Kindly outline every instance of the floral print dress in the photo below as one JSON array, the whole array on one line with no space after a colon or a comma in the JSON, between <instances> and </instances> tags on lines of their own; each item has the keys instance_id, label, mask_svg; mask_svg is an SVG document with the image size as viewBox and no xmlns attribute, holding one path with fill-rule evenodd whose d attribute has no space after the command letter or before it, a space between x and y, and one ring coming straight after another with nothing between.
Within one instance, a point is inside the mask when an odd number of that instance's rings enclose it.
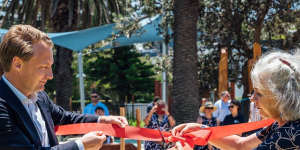
<instances>
[{"instance_id":1,"label":"floral print dress","mask_svg":"<svg viewBox=\"0 0 300 150\"><path fill-rule=\"evenodd\" d=\"M208 119L208 118L204 116L200 116L202 121L203 126L204 125L208 125L206 126L212 127L217 126L217 121L215 117L213 117L210 119ZM197 144L194 148L194 150L209 150L208 145L203 146L199 146ZM218 149L214 147L211 149L216 150Z\"/></svg>"},{"instance_id":2,"label":"floral print dress","mask_svg":"<svg viewBox=\"0 0 300 150\"><path fill-rule=\"evenodd\" d=\"M278 123L276 122L271 125L271 126L264 128L256 133L257 137L263 142L255 149L258 150L300 150L300 118L299 120L287 122L282 126L280 127Z\"/></svg>"},{"instance_id":3,"label":"floral print dress","mask_svg":"<svg viewBox=\"0 0 300 150\"><path fill-rule=\"evenodd\" d=\"M158 115L155 113L154 113L151 118L150 122L149 122L148 126L146 126L147 128L154 129L158 129L158 128L162 131L169 131L170 129L170 125L168 120L168 116L166 115L164 115L162 120L160 121L159 122ZM147 141L146 140L144 144L145 150L164 150L169 147L168 145L164 146L159 142Z\"/></svg>"}]
</instances>

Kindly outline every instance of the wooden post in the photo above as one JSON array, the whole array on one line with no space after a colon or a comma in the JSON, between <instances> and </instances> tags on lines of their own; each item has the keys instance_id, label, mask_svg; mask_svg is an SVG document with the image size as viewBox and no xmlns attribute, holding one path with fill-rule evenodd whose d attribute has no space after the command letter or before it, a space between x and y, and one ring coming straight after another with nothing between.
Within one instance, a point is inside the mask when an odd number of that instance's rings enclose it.
<instances>
[{"instance_id":1,"label":"wooden post","mask_svg":"<svg viewBox=\"0 0 300 150\"><path fill-rule=\"evenodd\" d=\"M136 109L136 113L137 127L140 127L141 119L141 114L140 109ZM137 150L141 150L141 141L139 140L137 140Z\"/></svg>"},{"instance_id":2,"label":"wooden post","mask_svg":"<svg viewBox=\"0 0 300 150\"><path fill-rule=\"evenodd\" d=\"M228 90L228 55L227 48L221 48L221 55L220 53L221 57L219 63L219 75L218 80L219 78L218 83L219 81L218 86L218 93L222 93L220 92Z\"/></svg>"},{"instance_id":3,"label":"wooden post","mask_svg":"<svg viewBox=\"0 0 300 150\"><path fill-rule=\"evenodd\" d=\"M248 79L249 91L244 91L250 93L253 89L253 88L251 80L251 74L250 76L252 68L255 60L253 59L249 59L248 62L247 66L248 64Z\"/></svg>"},{"instance_id":4,"label":"wooden post","mask_svg":"<svg viewBox=\"0 0 300 150\"><path fill-rule=\"evenodd\" d=\"M125 150L125 139L124 138L120 138L120 150ZM120 107L120 116L125 116L125 108L124 107Z\"/></svg>"},{"instance_id":5,"label":"wooden post","mask_svg":"<svg viewBox=\"0 0 300 150\"><path fill-rule=\"evenodd\" d=\"M262 51L261 52L261 47L259 43L255 42L253 46L253 58L248 61L248 78L249 92L248 90L249 94L253 89L253 86L251 80L251 76L250 74L253 67L256 61L261 55Z\"/></svg>"},{"instance_id":6,"label":"wooden post","mask_svg":"<svg viewBox=\"0 0 300 150\"><path fill-rule=\"evenodd\" d=\"M256 60L260 57L262 52L261 51L261 47L259 43L255 42L253 46L253 59Z\"/></svg>"}]
</instances>

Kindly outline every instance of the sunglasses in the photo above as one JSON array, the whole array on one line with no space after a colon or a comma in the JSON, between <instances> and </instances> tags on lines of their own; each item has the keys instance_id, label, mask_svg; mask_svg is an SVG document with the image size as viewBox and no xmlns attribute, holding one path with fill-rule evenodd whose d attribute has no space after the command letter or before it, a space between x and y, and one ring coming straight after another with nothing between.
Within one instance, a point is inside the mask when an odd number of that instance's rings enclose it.
<instances>
[{"instance_id":1,"label":"sunglasses","mask_svg":"<svg viewBox=\"0 0 300 150\"><path fill-rule=\"evenodd\" d=\"M205 107L205 109L214 109L214 107Z\"/></svg>"},{"instance_id":2,"label":"sunglasses","mask_svg":"<svg viewBox=\"0 0 300 150\"><path fill-rule=\"evenodd\" d=\"M228 109L235 107L232 105L227 107L230 108Z\"/></svg>"},{"instance_id":3,"label":"sunglasses","mask_svg":"<svg viewBox=\"0 0 300 150\"><path fill-rule=\"evenodd\" d=\"M91 96L91 98L97 98L99 96Z\"/></svg>"}]
</instances>

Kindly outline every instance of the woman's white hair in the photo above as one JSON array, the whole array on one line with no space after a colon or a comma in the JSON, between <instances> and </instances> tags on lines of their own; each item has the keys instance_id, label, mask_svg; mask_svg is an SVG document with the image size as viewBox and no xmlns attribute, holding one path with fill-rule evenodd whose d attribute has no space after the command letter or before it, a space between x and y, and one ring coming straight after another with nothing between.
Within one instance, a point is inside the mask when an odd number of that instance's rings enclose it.
<instances>
[{"instance_id":1,"label":"woman's white hair","mask_svg":"<svg viewBox=\"0 0 300 150\"><path fill-rule=\"evenodd\" d=\"M253 68L251 72L251 76L253 87L264 90L270 91L275 98L277 103L277 107L281 113L281 117L283 120L290 121L300 119L300 53L299 49L297 53L291 54L286 52L280 51L274 51L266 54L261 57L256 63Z\"/></svg>"}]
</instances>

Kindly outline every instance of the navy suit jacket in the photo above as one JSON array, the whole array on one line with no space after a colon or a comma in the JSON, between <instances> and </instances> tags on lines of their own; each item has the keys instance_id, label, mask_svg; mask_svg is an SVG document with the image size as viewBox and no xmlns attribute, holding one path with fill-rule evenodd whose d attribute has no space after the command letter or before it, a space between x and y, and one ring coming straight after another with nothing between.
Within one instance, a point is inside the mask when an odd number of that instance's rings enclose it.
<instances>
[{"instance_id":1,"label":"navy suit jacket","mask_svg":"<svg viewBox=\"0 0 300 150\"><path fill-rule=\"evenodd\" d=\"M58 150L78 150L77 144L73 141L63 144L58 145L58 141L55 134L54 126L59 125L76 123L91 122L97 122L98 117L93 115L88 115L76 114L71 112L65 111L62 107L58 106L53 103L45 92L39 92L38 97L37 104L41 112L42 116L45 121L46 126L49 138L49 141L51 148L46 148L41 146L41 142L39 138L38 133L35 127L31 118L28 114L25 108L21 102L3 80L2 81L0 77L0 150L41 150L45 149Z\"/></svg>"}]
</instances>

